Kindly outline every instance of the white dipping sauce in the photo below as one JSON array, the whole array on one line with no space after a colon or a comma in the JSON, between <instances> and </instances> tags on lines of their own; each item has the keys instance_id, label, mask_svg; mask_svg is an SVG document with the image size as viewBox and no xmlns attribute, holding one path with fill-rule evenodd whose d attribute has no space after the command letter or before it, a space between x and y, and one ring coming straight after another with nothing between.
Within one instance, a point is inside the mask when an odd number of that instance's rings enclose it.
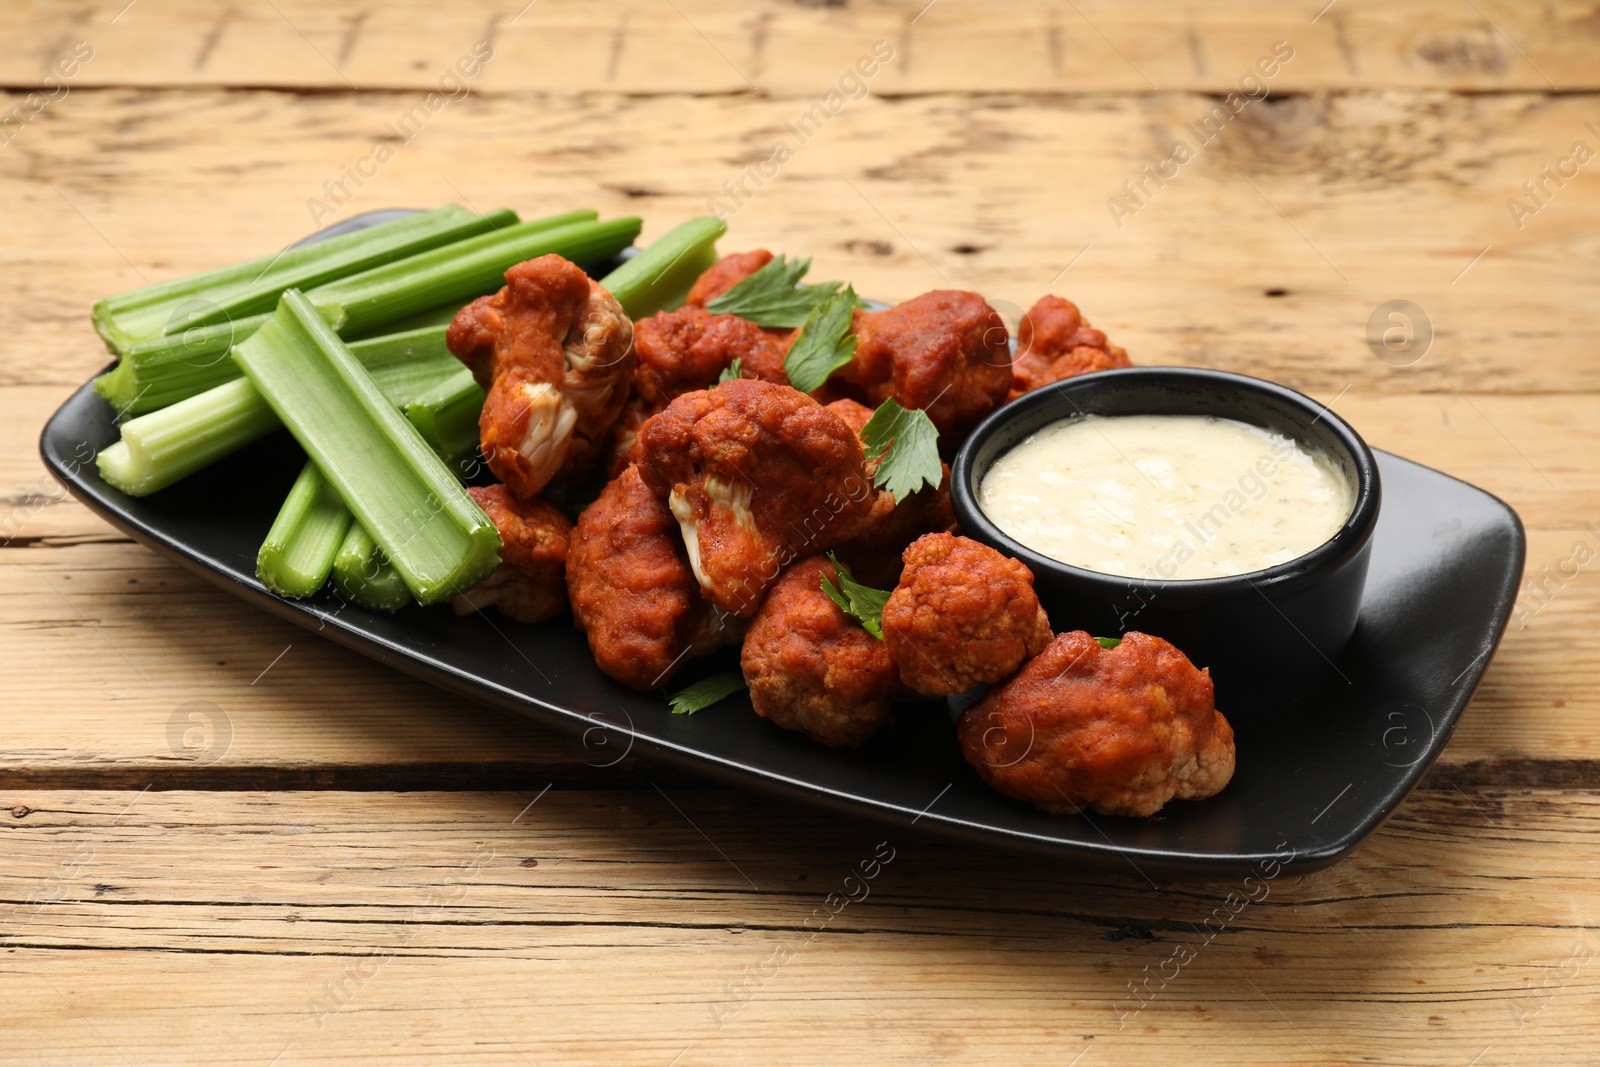
<instances>
[{"instance_id":1,"label":"white dipping sauce","mask_svg":"<svg viewBox=\"0 0 1600 1067\"><path fill-rule=\"evenodd\" d=\"M1287 437L1240 421L1207 416L1138 415L1073 417L1044 427L1000 457L979 485L978 506L1009 536L1048 557L1100 573L1155 579L1204 579L1258 571L1301 556L1329 540L1352 514L1355 489L1334 462Z\"/></svg>"}]
</instances>

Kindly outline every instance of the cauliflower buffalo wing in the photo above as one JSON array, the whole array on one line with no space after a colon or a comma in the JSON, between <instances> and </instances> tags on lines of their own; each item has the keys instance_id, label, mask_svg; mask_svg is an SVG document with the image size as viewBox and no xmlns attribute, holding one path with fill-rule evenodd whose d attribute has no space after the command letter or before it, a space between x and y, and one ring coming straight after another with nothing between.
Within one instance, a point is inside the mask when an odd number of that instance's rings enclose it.
<instances>
[{"instance_id":1,"label":"cauliflower buffalo wing","mask_svg":"<svg viewBox=\"0 0 1600 1067\"><path fill-rule=\"evenodd\" d=\"M637 468L631 466L606 486L597 500L579 515L567 557L566 584L575 620L586 636L598 667L612 678L637 689L652 689L665 683L685 660L737 640L743 629L738 620L725 618L701 596L681 546L674 518L655 493L642 482Z\"/></svg>"},{"instance_id":2,"label":"cauliflower buffalo wing","mask_svg":"<svg viewBox=\"0 0 1600 1067\"><path fill-rule=\"evenodd\" d=\"M554 617L567 607L565 566L573 524L554 506L538 498L520 500L501 484L484 487L469 487L467 491L494 524L501 538L500 565L488 578L452 602L459 615L493 606L517 622L536 623Z\"/></svg>"},{"instance_id":3,"label":"cauliflower buffalo wing","mask_svg":"<svg viewBox=\"0 0 1600 1067\"><path fill-rule=\"evenodd\" d=\"M501 290L465 306L449 327L446 345L469 367L488 394L480 419L481 447L490 469L519 497L533 497L558 475L577 476L589 465L628 398L634 371L632 324L616 299L575 265L555 254L513 265Z\"/></svg>"},{"instance_id":4,"label":"cauliflower buffalo wing","mask_svg":"<svg viewBox=\"0 0 1600 1067\"><path fill-rule=\"evenodd\" d=\"M1048 295L1039 300L1022 319L1018 329L1017 355L1012 368L1012 392L1016 395L1059 380L1094 371L1132 366L1124 348L1110 344L1103 331L1091 328L1073 303L1062 298Z\"/></svg>"},{"instance_id":5,"label":"cauliflower buffalo wing","mask_svg":"<svg viewBox=\"0 0 1600 1067\"><path fill-rule=\"evenodd\" d=\"M767 595L744 640L741 663L755 711L783 728L797 731L825 745L854 747L893 721L892 702L904 692L884 643L870 634L854 619L846 615L821 588L821 580L835 578L833 565L824 557L814 556L791 565Z\"/></svg>"},{"instance_id":6,"label":"cauliflower buffalo wing","mask_svg":"<svg viewBox=\"0 0 1600 1067\"><path fill-rule=\"evenodd\" d=\"M700 277L683 308L642 319L633 327L636 359L635 394L613 427L606 445L610 474L614 476L637 456L633 448L640 425L679 395L713 386L723 371L739 360L743 377L788 385L784 362L794 330L767 329L736 315L713 315L701 305L725 291L772 259L771 253L760 251L726 256Z\"/></svg>"},{"instance_id":7,"label":"cauliflower buffalo wing","mask_svg":"<svg viewBox=\"0 0 1600 1067\"><path fill-rule=\"evenodd\" d=\"M882 627L887 647L907 687L927 696L949 696L1009 677L1025 660L1039 653L1052 639L1051 627L1032 587L1033 576L1025 565L969 538L934 532L918 539L904 552L904 571L882 612Z\"/></svg>"},{"instance_id":8,"label":"cauliflower buffalo wing","mask_svg":"<svg viewBox=\"0 0 1600 1067\"><path fill-rule=\"evenodd\" d=\"M891 397L904 407L924 409L940 432L942 442L953 450L963 436L1007 397L1012 378L1008 333L1001 317L976 293L940 289L877 312L856 311L852 331L858 337L854 358L830 379L828 389L875 408Z\"/></svg>"},{"instance_id":9,"label":"cauliflower buffalo wing","mask_svg":"<svg viewBox=\"0 0 1600 1067\"><path fill-rule=\"evenodd\" d=\"M679 395L715 384L721 372L739 358L745 377L787 385L784 363L790 331L767 330L737 315L713 315L702 308L690 306L641 320L635 326L635 342L638 364L636 375L637 394L657 411Z\"/></svg>"},{"instance_id":10,"label":"cauliflower buffalo wing","mask_svg":"<svg viewBox=\"0 0 1600 1067\"><path fill-rule=\"evenodd\" d=\"M724 612L750 617L785 566L799 556L825 550L856 534L871 508L872 486L865 472L862 442L843 420L810 397L786 386L741 379L681 396L644 424L638 435L639 470L644 482L665 500L682 531L689 562L706 596Z\"/></svg>"},{"instance_id":11,"label":"cauliflower buffalo wing","mask_svg":"<svg viewBox=\"0 0 1600 1067\"><path fill-rule=\"evenodd\" d=\"M1232 728L1214 706L1213 681L1167 641L1140 633L1128 632L1114 648L1104 649L1089 634L1079 631L1060 635L1006 684L993 690L964 713L956 731L965 756L983 778L1002 793L1054 812L1075 812L1087 807L1106 814L1146 816L1156 813L1170 799L1204 799L1222 790L1234 774L1235 750Z\"/></svg>"}]
</instances>

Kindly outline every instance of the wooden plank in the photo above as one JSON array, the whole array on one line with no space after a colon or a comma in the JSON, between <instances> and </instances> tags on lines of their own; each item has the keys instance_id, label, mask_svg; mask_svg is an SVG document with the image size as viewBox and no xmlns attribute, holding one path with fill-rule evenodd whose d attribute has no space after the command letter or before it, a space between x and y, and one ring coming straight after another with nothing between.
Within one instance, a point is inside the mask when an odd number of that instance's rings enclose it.
<instances>
[{"instance_id":1,"label":"wooden plank","mask_svg":"<svg viewBox=\"0 0 1600 1067\"><path fill-rule=\"evenodd\" d=\"M310 1063L363 1054L434 1063L471 1045L488 1062L753 1063L781 1042L787 1062L952 1060L966 1063L1079 1062L1236 1064L1242 1035L1272 1063L1507 1063L1586 1064L1600 989L1600 930L1592 849L1600 799L1593 791L1427 789L1343 865L1304 876L1288 865L1246 882L1152 886L1136 874L1078 874L1025 858L882 831L720 790L618 793L513 793L378 794L9 793L0 798L10 861L0 875L0 971L13 993L0 1008L12 1056L78 1062ZM843 880L875 856L890 857L865 884Z\"/></svg>"},{"instance_id":2,"label":"wooden plank","mask_svg":"<svg viewBox=\"0 0 1600 1067\"><path fill-rule=\"evenodd\" d=\"M1308 391L1522 393L1600 390L1589 338L1600 265L1575 236L1600 226L1600 181L1583 169L1517 229L1506 202L1545 165L1559 162L1600 116L1599 97L1352 95L1250 108L1169 182L1115 221L1107 202L1164 155L1215 102L1186 94L1095 100L940 97L861 101L809 142L760 189L742 173L765 160L798 112L793 101L723 98L472 98L439 116L334 210L324 184L370 154L384 127L410 105L406 95L294 96L265 92L115 92L80 92L53 106L0 153L0 197L15 205L0 263L14 282L0 298L10 326L0 384L77 385L105 361L84 317L101 295L270 251L328 221L399 204L510 205L532 214L581 206L647 217L647 237L728 197L722 185L742 180L753 195L730 219L729 249L761 245L815 256L818 275L851 278L861 292L893 300L937 287L978 288L1014 317L1047 290L1071 296L1140 362L1187 363L1256 371ZM1400 298L1422 306L1434 339L1421 361L1397 368L1377 358L1366 340L1381 306Z\"/></svg>"},{"instance_id":3,"label":"wooden plank","mask_svg":"<svg viewBox=\"0 0 1600 1067\"><path fill-rule=\"evenodd\" d=\"M922 0L864 5L696 0L666 5L639 0L600 5L574 0L544 0L525 6L480 0L437 6L414 0L374 8L287 0L268 5L211 5L198 0L102 0L83 11L32 1L7 5L0 21L0 83L31 86L79 39L94 49L69 85L240 85L342 91L387 88L430 90L477 41L492 40L495 61L472 84L473 91L763 93L820 97L880 39L895 48L894 59L871 83L874 92L1136 92L1181 89L1226 93L1282 40L1295 57L1270 83L1277 92L1384 87L1502 90L1593 89L1600 77L1592 60L1598 30L1591 8L1574 0L1534 6L1497 1L1463 6L1420 0L1275 3L1270 0L1231 0L1178 10L1157 0L1134 3L1092 0L1066 5L1039 0L987 5Z\"/></svg>"}]
</instances>

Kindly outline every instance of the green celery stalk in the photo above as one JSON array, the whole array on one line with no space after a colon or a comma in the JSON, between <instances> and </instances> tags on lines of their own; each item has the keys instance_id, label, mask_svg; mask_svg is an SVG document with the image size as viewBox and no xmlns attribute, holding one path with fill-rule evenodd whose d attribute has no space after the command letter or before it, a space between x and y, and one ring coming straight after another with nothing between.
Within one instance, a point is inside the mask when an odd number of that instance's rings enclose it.
<instances>
[{"instance_id":1,"label":"green celery stalk","mask_svg":"<svg viewBox=\"0 0 1600 1067\"><path fill-rule=\"evenodd\" d=\"M444 328L426 327L348 343L349 349L388 398L397 406L403 407L465 370L462 364L446 347Z\"/></svg>"},{"instance_id":2,"label":"green celery stalk","mask_svg":"<svg viewBox=\"0 0 1600 1067\"><path fill-rule=\"evenodd\" d=\"M250 383L242 377L123 423L121 440L104 449L97 458L102 477L115 488L134 496L144 496L167 486L282 426L275 413ZM427 329L369 339L349 346L352 353L366 366L387 397L396 405L408 405L439 384L465 370L445 347L443 329Z\"/></svg>"},{"instance_id":3,"label":"green celery stalk","mask_svg":"<svg viewBox=\"0 0 1600 1067\"><path fill-rule=\"evenodd\" d=\"M340 300L362 298L361 315L340 331L347 339L430 325L447 326L463 303L503 285L503 271L519 260L517 251L536 234L573 230L580 222L598 225L594 211L575 211L509 226L408 257L324 285L315 292L327 293L325 314L340 322L346 317ZM229 356L232 346L246 339L268 317L264 314L215 325L199 326L133 343L121 348L119 366L95 379L96 391L123 415L143 415L241 375ZM602 260L618 252L612 239L597 241L595 232L584 230L563 234L553 249L581 263ZM492 279L474 289L471 280L482 276L481 264L486 255L501 265ZM348 234L306 248L348 240ZM430 304L428 293L438 294Z\"/></svg>"},{"instance_id":4,"label":"green celery stalk","mask_svg":"<svg viewBox=\"0 0 1600 1067\"><path fill-rule=\"evenodd\" d=\"M411 594L400 574L386 558L368 533L357 523L351 526L334 559L332 570L334 588L344 597L365 608L393 613L412 601Z\"/></svg>"},{"instance_id":5,"label":"green celery stalk","mask_svg":"<svg viewBox=\"0 0 1600 1067\"><path fill-rule=\"evenodd\" d=\"M456 372L402 406L407 419L415 426L423 438L445 462L454 468L475 454L480 440L479 418L486 395L469 370L458 363Z\"/></svg>"},{"instance_id":6,"label":"green celery stalk","mask_svg":"<svg viewBox=\"0 0 1600 1067\"><path fill-rule=\"evenodd\" d=\"M131 495L145 495L166 486L270 432L280 423L250 386L216 387L195 395L158 410L140 413L141 404L130 409L138 417L123 424L124 440L105 449L99 462L104 480ZM421 406L406 413L432 447L453 464L471 455L482 397L444 347L445 326L437 325L351 343L350 348L393 402L402 407L421 402ZM662 305L666 287L680 287L679 272L652 268L714 255L714 240L722 225L716 220L693 220L657 241L628 264L644 263L625 274L613 272L622 294L619 298L631 315L640 307ZM623 220L621 228L603 229L607 224L564 226L539 240L562 246L547 249L580 261L586 249L595 260L614 253L616 243L637 227L636 220ZM503 275L521 253L544 254L529 241L512 248L503 246L495 284L503 283ZM188 449L185 435L203 429L208 439ZM221 360L230 373L241 373L233 359ZM159 445L150 449L136 443L148 439ZM690 237L677 245L663 243ZM596 229L606 236L598 242Z\"/></svg>"},{"instance_id":7,"label":"green celery stalk","mask_svg":"<svg viewBox=\"0 0 1600 1067\"><path fill-rule=\"evenodd\" d=\"M179 480L272 431L280 424L277 416L249 381L240 378L152 413L125 422L121 428L121 439L101 451L95 459L103 478L114 487L134 496L146 495Z\"/></svg>"},{"instance_id":8,"label":"green celery stalk","mask_svg":"<svg viewBox=\"0 0 1600 1067\"><path fill-rule=\"evenodd\" d=\"M340 333L347 343L379 336L431 327L436 328L441 337L463 306L463 301L453 301L439 307L400 318L390 322L363 330L345 330Z\"/></svg>"},{"instance_id":9,"label":"green celery stalk","mask_svg":"<svg viewBox=\"0 0 1600 1067\"><path fill-rule=\"evenodd\" d=\"M95 391L115 408L119 415L137 415L156 410L241 376L229 355L232 346L252 334L268 316L264 314L241 319L220 326L197 327L169 336L159 336L123 347L116 367L94 379Z\"/></svg>"},{"instance_id":10,"label":"green celery stalk","mask_svg":"<svg viewBox=\"0 0 1600 1067\"><path fill-rule=\"evenodd\" d=\"M509 209L497 209L481 216L459 209L459 218L445 215L458 206L451 205L408 218L420 220L411 234L386 237L381 226L368 228L368 233L379 230L379 235L348 251L331 253L303 271L296 271L292 287L305 290L440 248L451 247L481 236L490 236L521 224L517 215ZM220 325L239 317L272 312L285 288L286 272L276 268L267 276L222 300L211 299L214 308L194 319L192 325Z\"/></svg>"},{"instance_id":11,"label":"green celery stalk","mask_svg":"<svg viewBox=\"0 0 1600 1067\"><path fill-rule=\"evenodd\" d=\"M117 410L118 417L143 415L188 398L224 382L240 378L243 374L231 358L231 347L249 336L270 316L260 315L234 322L230 337L228 327L198 327L184 334L158 338L131 346L116 367L94 379L95 390ZM461 308L457 302L406 319L410 326L399 323L375 329L360 341L349 342L358 354L368 342L385 342L400 333L414 333L418 341L426 341L448 355L443 343L447 327Z\"/></svg>"},{"instance_id":12,"label":"green celery stalk","mask_svg":"<svg viewBox=\"0 0 1600 1067\"><path fill-rule=\"evenodd\" d=\"M91 318L113 352L151 337L184 332L188 327L224 324L238 318L273 311L280 293L288 287L308 288L437 247L516 224L516 214L506 209L480 216L455 204L285 250L266 256L112 296L96 304Z\"/></svg>"},{"instance_id":13,"label":"green celery stalk","mask_svg":"<svg viewBox=\"0 0 1600 1067\"><path fill-rule=\"evenodd\" d=\"M304 294L288 289L272 319L234 350L236 361L396 569L415 598L426 605L476 585L498 566L500 542L497 530L411 424L385 396Z\"/></svg>"},{"instance_id":14,"label":"green celery stalk","mask_svg":"<svg viewBox=\"0 0 1600 1067\"><path fill-rule=\"evenodd\" d=\"M640 230L640 219L629 217L602 222L580 221L553 227L545 220L527 223L402 260L307 291L307 301L323 311L341 334L353 334L450 301L464 302L503 286L505 272L516 263L554 252L580 264L606 260L630 245Z\"/></svg>"},{"instance_id":15,"label":"green celery stalk","mask_svg":"<svg viewBox=\"0 0 1600 1067\"><path fill-rule=\"evenodd\" d=\"M601 284L617 299L632 318L637 319L680 306L696 279L716 261L716 240L726 232L726 223L714 217L697 217L679 225L602 279Z\"/></svg>"},{"instance_id":16,"label":"green celery stalk","mask_svg":"<svg viewBox=\"0 0 1600 1067\"><path fill-rule=\"evenodd\" d=\"M335 555L353 519L346 507L312 462L308 462L293 487L257 559L257 575L264 585L283 596L300 597L312 594L326 581ZM445 347L442 329L419 329L358 342L348 346L388 400L432 424L435 416L428 401L416 402L459 375L469 373ZM314 507L307 503L309 482L321 492ZM325 533L337 515L343 518L334 537ZM474 424L473 448L478 443Z\"/></svg>"},{"instance_id":17,"label":"green celery stalk","mask_svg":"<svg viewBox=\"0 0 1600 1067\"><path fill-rule=\"evenodd\" d=\"M352 525L352 517L337 493L322 475L315 463L308 460L296 480L258 553L257 577L268 589L281 596L299 598L312 595L328 580L338 552Z\"/></svg>"}]
</instances>

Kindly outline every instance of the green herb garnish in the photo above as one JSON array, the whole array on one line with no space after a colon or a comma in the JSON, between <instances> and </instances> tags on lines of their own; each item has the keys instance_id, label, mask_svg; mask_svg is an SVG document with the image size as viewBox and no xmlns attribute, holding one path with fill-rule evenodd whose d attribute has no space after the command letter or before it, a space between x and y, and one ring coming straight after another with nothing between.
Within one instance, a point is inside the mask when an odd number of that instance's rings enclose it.
<instances>
[{"instance_id":1,"label":"green herb garnish","mask_svg":"<svg viewBox=\"0 0 1600 1067\"><path fill-rule=\"evenodd\" d=\"M1121 642L1121 638L1115 638L1095 637L1094 639L1103 649L1115 649Z\"/></svg>"},{"instance_id":2,"label":"green herb garnish","mask_svg":"<svg viewBox=\"0 0 1600 1067\"><path fill-rule=\"evenodd\" d=\"M794 338L784 364L791 385L797 390L808 393L820 387L832 373L853 359L857 340L849 331L856 303L855 292L847 286L844 291L831 296L808 316L798 335Z\"/></svg>"},{"instance_id":3,"label":"green herb garnish","mask_svg":"<svg viewBox=\"0 0 1600 1067\"><path fill-rule=\"evenodd\" d=\"M747 689L747 684L742 674L735 672L723 672L707 676L669 697L673 714L692 714L715 704L735 693Z\"/></svg>"},{"instance_id":4,"label":"green herb garnish","mask_svg":"<svg viewBox=\"0 0 1600 1067\"><path fill-rule=\"evenodd\" d=\"M883 640L881 620L883 610L893 591L876 589L857 582L848 568L830 551L828 558L835 568L836 580L830 581L825 575L821 580L821 589L842 611L858 620L866 631L878 639Z\"/></svg>"},{"instance_id":5,"label":"green herb garnish","mask_svg":"<svg viewBox=\"0 0 1600 1067\"><path fill-rule=\"evenodd\" d=\"M874 484L889 491L898 501L926 486L937 488L943 478L943 469L938 451L938 431L926 413L920 409L905 409L891 398L879 406L860 434L865 445L867 459L878 463L874 476Z\"/></svg>"},{"instance_id":6,"label":"green herb garnish","mask_svg":"<svg viewBox=\"0 0 1600 1067\"><path fill-rule=\"evenodd\" d=\"M789 261L786 256L779 255L726 292L707 303L706 309L715 314L734 314L765 327L796 327L805 323L809 315L835 295L842 283L834 281L802 286L799 282L810 268L810 258Z\"/></svg>"},{"instance_id":7,"label":"green herb garnish","mask_svg":"<svg viewBox=\"0 0 1600 1067\"><path fill-rule=\"evenodd\" d=\"M742 358L735 358L728 367L723 369L718 378L718 384L725 382L742 378Z\"/></svg>"}]
</instances>

